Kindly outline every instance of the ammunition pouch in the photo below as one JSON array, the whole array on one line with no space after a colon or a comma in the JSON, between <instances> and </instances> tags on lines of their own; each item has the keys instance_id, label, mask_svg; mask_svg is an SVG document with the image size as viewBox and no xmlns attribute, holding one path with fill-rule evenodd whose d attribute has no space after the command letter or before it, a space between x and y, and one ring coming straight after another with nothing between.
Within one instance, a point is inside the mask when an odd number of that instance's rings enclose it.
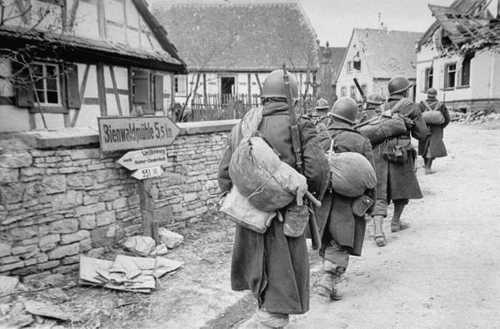
<instances>
[{"instance_id":1,"label":"ammunition pouch","mask_svg":"<svg viewBox=\"0 0 500 329\"><path fill-rule=\"evenodd\" d=\"M409 137L402 137L404 138L398 137L400 138L391 139L387 144L383 155L386 160L393 163L402 164L408 161L409 156L413 156L414 150Z\"/></svg>"},{"instance_id":2,"label":"ammunition pouch","mask_svg":"<svg viewBox=\"0 0 500 329\"><path fill-rule=\"evenodd\" d=\"M283 227L285 236L295 238L302 236L304 233L309 221L310 210L306 202L301 206L299 206L294 202L285 209L284 214L284 223Z\"/></svg>"},{"instance_id":3,"label":"ammunition pouch","mask_svg":"<svg viewBox=\"0 0 500 329\"><path fill-rule=\"evenodd\" d=\"M366 195L362 195L354 200L352 203L352 211L355 216L360 217L364 217L369 209L373 206L375 202L373 199Z\"/></svg>"}]
</instances>

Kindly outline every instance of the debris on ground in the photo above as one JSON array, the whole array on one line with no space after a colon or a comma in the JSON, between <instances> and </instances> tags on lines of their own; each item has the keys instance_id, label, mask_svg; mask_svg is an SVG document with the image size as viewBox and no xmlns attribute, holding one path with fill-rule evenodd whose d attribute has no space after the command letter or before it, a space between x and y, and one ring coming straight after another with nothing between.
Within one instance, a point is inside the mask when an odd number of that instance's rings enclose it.
<instances>
[{"instance_id":1,"label":"debris on ground","mask_svg":"<svg viewBox=\"0 0 500 329\"><path fill-rule=\"evenodd\" d=\"M12 294L18 287L19 283L19 279L16 277L12 277L0 275L0 296Z\"/></svg>"},{"instance_id":2,"label":"debris on ground","mask_svg":"<svg viewBox=\"0 0 500 329\"><path fill-rule=\"evenodd\" d=\"M168 249L166 245L164 243L160 243L160 244L156 246L155 250L151 253L151 256L163 256L167 254L168 253Z\"/></svg>"},{"instance_id":3,"label":"debris on ground","mask_svg":"<svg viewBox=\"0 0 500 329\"><path fill-rule=\"evenodd\" d=\"M482 110L473 112L469 112L465 113L457 111L450 111L450 120L455 122L464 123L482 123L495 120L500 120L500 113L496 113L493 109L489 110Z\"/></svg>"},{"instance_id":4,"label":"debris on ground","mask_svg":"<svg viewBox=\"0 0 500 329\"><path fill-rule=\"evenodd\" d=\"M61 306L50 303L30 300L24 302L25 311L31 314L37 316L65 321L76 321L75 315L62 308Z\"/></svg>"},{"instance_id":5,"label":"debris on ground","mask_svg":"<svg viewBox=\"0 0 500 329\"><path fill-rule=\"evenodd\" d=\"M133 236L126 239L123 244L124 248L129 251L144 257L149 255L155 250L156 244L153 238L146 236Z\"/></svg>"},{"instance_id":6,"label":"debris on ground","mask_svg":"<svg viewBox=\"0 0 500 329\"><path fill-rule=\"evenodd\" d=\"M158 230L158 234L161 242L165 244L166 245L168 249L173 249L177 247L184 241L184 237L183 236L179 234L162 227Z\"/></svg>"},{"instance_id":7,"label":"debris on ground","mask_svg":"<svg viewBox=\"0 0 500 329\"><path fill-rule=\"evenodd\" d=\"M152 258L117 255L114 262L100 259L83 256L80 259L80 284L84 285L101 286L110 289L124 291L144 293L150 293L157 288L157 280L166 274L176 270L182 266L182 262L171 260L161 257Z\"/></svg>"}]
</instances>

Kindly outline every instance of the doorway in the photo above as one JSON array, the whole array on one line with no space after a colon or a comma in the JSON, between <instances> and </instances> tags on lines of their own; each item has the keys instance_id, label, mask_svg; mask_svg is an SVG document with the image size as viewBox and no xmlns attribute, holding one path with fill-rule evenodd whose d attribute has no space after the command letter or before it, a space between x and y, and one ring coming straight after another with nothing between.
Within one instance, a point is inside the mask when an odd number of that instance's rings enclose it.
<instances>
[{"instance_id":1,"label":"doorway","mask_svg":"<svg viewBox=\"0 0 500 329\"><path fill-rule=\"evenodd\" d=\"M235 94L235 76L231 77L225 76L227 77L222 77L220 78L221 94L221 103L224 104L228 104Z\"/></svg>"}]
</instances>

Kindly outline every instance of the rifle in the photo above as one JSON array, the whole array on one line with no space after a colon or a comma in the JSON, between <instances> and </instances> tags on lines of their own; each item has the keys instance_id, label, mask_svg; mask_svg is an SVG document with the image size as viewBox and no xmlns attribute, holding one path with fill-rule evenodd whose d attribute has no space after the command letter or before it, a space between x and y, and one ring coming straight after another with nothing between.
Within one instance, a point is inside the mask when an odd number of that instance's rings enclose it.
<instances>
[{"instance_id":1,"label":"rifle","mask_svg":"<svg viewBox=\"0 0 500 329\"><path fill-rule=\"evenodd\" d=\"M299 173L303 174L302 148L299 128L297 123L297 119L293 102L292 95L288 73L286 69L285 63L283 66L283 77L287 100L289 113L291 138L292 142L292 148L295 156L297 169ZM318 249L321 244L321 239L317 225L315 221L314 217L310 216L309 221L309 227L312 241L313 249ZM321 207L321 202L314 197L308 190L305 194L306 198L312 202L317 207Z\"/></svg>"},{"instance_id":2,"label":"rifle","mask_svg":"<svg viewBox=\"0 0 500 329\"><path fill-rule=\"evenodd\" d=\"M358 81L357 78L353 78L353 80L357 89L361 96L363 101L363 104L365 104L367 99L365 94Z\"/></svg>"}]
</instances>

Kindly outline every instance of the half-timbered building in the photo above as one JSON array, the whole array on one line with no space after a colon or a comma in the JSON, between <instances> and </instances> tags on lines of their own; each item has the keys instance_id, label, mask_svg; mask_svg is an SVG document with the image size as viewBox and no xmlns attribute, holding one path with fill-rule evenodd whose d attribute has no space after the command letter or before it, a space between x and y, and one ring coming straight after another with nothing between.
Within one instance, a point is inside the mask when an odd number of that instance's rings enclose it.
<instances>
[{"instance_id":1,"label":"half-timbered building","mask_svg":"<svg viewBox=\"0 0 500 329\"><path fill-rule=\"evenodd\" d=\"M172 103L173 75L185 72L185 66L173 44L168 40L166 32L150 12L147 3L143 0L3 0L0 28L0 132L79 127L97 128L97 117L166 114Z\"/></svg>"}]
</instances>

